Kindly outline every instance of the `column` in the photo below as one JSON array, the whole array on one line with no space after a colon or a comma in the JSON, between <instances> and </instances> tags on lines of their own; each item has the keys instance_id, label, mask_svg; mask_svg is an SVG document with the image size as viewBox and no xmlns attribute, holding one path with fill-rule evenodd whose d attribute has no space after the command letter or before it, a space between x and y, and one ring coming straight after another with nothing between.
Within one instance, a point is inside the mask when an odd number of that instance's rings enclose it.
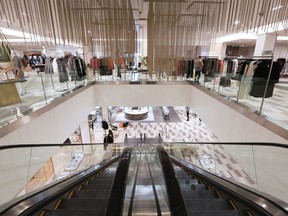
<instances>
[{"instance_id":1,"label":"column","mask_svg":"<svg viewBox=\"0 0 288 216\"><path fill-rule=\"evenodd\" d=\"M108 107L106 106L102 106L102 111L101 109L102 113L102 120L106 120L108 123L110 121L110 117L108 111Z\"/></svg>"},{"instance_id":2,"label":"column","mask_svg":"<svg viewBox=\"0 0 288 216\"><path fill-rule=\"evenodd\" d=\"M277 34L275 33L268 33L264 34L261 34L257 36L256 44L254 52L254 56L260 56L265 55L265 51L266 53L266 55L270 53L268 52L271 51L271 53L274 49L275 43L277 39Z\"/></svg>"},{"instance_id":3,"label":"column","mask_svg":"<svg viewBox=\"0 0 288 216\"><path fill-rule=\"evenodd\" d=\"M94 56L93 55L92 51L89 46L83 46L83 49L84 59L87 65L88 64L90 63L90 59Z\"/></svg>"},{"instance_id":4,"label":"column","mask_svg":"<svg viewBox=\"0 0 288 216\"><path fill-rule=\"evenodd\" d=\"M225 43L212 43L214 44L210 44L209 50L208 52L208 56L223 57L221 58L225 57L225 55L227 44Z\"/></svg>"},{"instance_id":5,"label":"column","mask_svg":"<svg viewBox=\"0 0 288 216\"><path fill-rule=\"evenodd\" d=\"M93 149L91 145L88 145L91 143L90 134L90 130L88 120L84 122L82 122L82 124L80 126L82 142L83 144L82 148L84 153L87 154L91 154L93 153Z\"/></svg>"}]
</instances>

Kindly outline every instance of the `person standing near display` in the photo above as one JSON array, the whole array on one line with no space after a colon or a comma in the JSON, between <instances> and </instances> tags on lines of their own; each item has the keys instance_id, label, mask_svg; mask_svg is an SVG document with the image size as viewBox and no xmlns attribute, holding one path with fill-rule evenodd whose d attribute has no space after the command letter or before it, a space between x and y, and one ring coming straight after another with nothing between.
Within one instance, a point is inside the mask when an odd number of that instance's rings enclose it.
<instances>
[{"instance_id":1,"label":"person standing near display","mask_svg":"<svg viewBox=\"0 0 288 216\"><path fill-rule=\"evenodd\" d=\"M203 66L204 65L202 59L200 55L195 61L194 63L195 67L195 77L194 81L198 83L199 83L200 78Z\"/></svg>"},{"instance_id":2,"label":"person standing near display","mask_svg":"<svg viewBox=\"0 0 288 216\"><path fill-rule=\"evenodd\" d=\"M187 117L187 121L189 121L189 120L190 107L189 106L185 106L186 113Z\"/></svg>"}]
</instances>

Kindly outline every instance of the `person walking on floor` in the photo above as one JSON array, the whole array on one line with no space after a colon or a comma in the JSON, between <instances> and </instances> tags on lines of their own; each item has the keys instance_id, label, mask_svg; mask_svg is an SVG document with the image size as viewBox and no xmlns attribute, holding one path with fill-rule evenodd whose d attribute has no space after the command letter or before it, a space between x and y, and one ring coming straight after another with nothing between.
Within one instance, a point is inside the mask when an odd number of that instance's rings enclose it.
<instances>
[{"instance_id":1,"label":"person walking on floor","mask_svg":"<svg viewBox=\"0 0 288 216\"><path fill-rule=\"evenodd\" d=\"M195 61L194 63L195 67L195 77L194 81L198 83L199 83L200 78L203 66L204 65L202 59L200 55Z\"/></svg>"},{"instance_id":2,"label":"person walking on floor","mask_svg":"<svg viewBox=\"0 0 288 216\"><path fill-rule=\"evenodd\" d=\"M190 107L189 106L185 106L186 113L187 117L187 121L189 121L189 117Z\"/></svg>"}]
</instances>

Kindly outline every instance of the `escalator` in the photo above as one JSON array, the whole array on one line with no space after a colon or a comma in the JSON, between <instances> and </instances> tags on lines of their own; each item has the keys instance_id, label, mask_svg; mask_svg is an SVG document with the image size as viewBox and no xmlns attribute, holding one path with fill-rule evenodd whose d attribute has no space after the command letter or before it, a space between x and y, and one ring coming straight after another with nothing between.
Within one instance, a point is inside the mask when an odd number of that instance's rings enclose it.
<instances>
[{"instance_id":1,"label":"escalator","mask_svg":"<svg viewBox=\"0 0 288 216\"><path fill-rule=\"evenodd\" d=\"M237 203L226 194L219 190L215 188L210 184L201 180L194 175L188 173L178 166L174 164L175 175L176 175L187 209L189 215L198 216L211 216L209 215L218 216L242 216L257 215L257 214L248 209L246 206L240 204L239 202Z\"/></svg>"},{"instance_id":2,"label":"escalator","mask_svg":"<svg viewBox=\"0 0 288 216\"><path fill-rule=\"evenodd\" d=\"M211 216L265 216L269 215L277 216L288 215L288 210L265 197L223 179L213 174L207 172L187 162L172 156L168 156L168 154L162 146L157 146L157 151L158 151L163 170L163 175L165 176L165 180L171 215Z\"/></svg>"},{"instance_id":3,"label":"escalator","mask_svg":"<svg viewBox=\"0 0 288 216\"><path fill-rule=\"evenodd\" d=\"M116 171L118 160L105 169L100 173L98 173L78 185L55 202L53 202L53 205L50 204L42 210L41 210L40 214L35 214L33 215L48 216L96 216L100 216L105 215L112 186Z\"/></svg>"},{"instance_id":4,"label":"escalator","mask_svg":"<svg viewBox=\"0 0 288 216\"><path fill-rule=\"evenodd\" d=\"M117 212L121 212L123 198L125 190L125 182L130 158L131 148L125 147L121 156L114 156L75 175L61 181L56 184L30 196L26 197L15 203L14 203L0 213L0 215L7 216L21 215L22 216L93 216L111 215L109 209ZM119 198L120 202L116 199Z\"/></svg>"},{"instance_id":5,"label":"escalator","mask_svg":"<svg viewBox=\"0 0 288 216\"><path fill-rule=\"evenodd\" d=\"M0 212L0 215L7 216L15 215L28 216L68 216L129 215L146 215L207 216L277 216L288 215L285 209L262 196L225 180L174 156L168 155L163 146L150 144L156 141L152 140L146 145L141 138L141 143L132 147L126 147L121 156L115 156L100 163L86 170L43 190L12 205L4 211ZM144 137L144 141L150 141Z\"/></svg>"}]
</instances>

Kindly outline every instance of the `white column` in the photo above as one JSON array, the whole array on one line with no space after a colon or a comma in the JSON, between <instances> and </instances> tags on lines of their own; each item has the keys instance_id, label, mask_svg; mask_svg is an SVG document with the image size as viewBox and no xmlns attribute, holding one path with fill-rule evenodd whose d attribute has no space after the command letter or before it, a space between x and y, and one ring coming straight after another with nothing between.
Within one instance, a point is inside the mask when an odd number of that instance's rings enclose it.
<instances>
[{"instance_id":1,"label":"white column","mask_svg":"<svg viewBox=\"0 0 288 216\"><path fill-rule=\"evenodd\" d=\"M83 53L84 59L86 63L86 64L90 63L90 59L94 56L93 55L92 51L89 46L83 46Z\"/></svg>"},{"instance_id":2,"label":"white column","mask_svg":"<svg viewBox=\"0 0 288 216\"><path fill-rule=\"evenodd\" d=\"M92 149L91 145L88 144L91 143L90 132L89 123L88 125L88 120L84 122L80 125L80 126L82 142L84 144L82 148L85 154L91 154L93 153L93 149Z\"/></svg>"},{"instance_id":3,"label":"white column","mask_svg":"<svg viewBox=\"0 0 288 216\"><path fill-rule=\"evenodd\" d=\"M108 107L106 106L102 106L102 120L106 120L107 122L111 119L109 118L108 117L109 113L108 112Z\"/></svg>"},{"instance_id":4,"label":"white column","mask_svg":"<svg viewBox=\"0 0 288 216\"><path fill-rule=\"evenodd\" d=\"M226 43L212 43L214 44L210 44L208 55L208 56L223 57L225 56L226 48Z\"/></svg>"},{"instance_id":5,"label":"white column","mask_svg":"<svg viewBox=\"0 0 288 216\"><path fill-rule=\"evenodd\" d=\"M257 39L255 48L254 52L254 56L259 56L263 55L263 52L268 51L273 51L274 49L275 43L277 39L277 34L275 33L265 33L267 34L262 34L257 36Z\"/></svg>"}]
</instances>

